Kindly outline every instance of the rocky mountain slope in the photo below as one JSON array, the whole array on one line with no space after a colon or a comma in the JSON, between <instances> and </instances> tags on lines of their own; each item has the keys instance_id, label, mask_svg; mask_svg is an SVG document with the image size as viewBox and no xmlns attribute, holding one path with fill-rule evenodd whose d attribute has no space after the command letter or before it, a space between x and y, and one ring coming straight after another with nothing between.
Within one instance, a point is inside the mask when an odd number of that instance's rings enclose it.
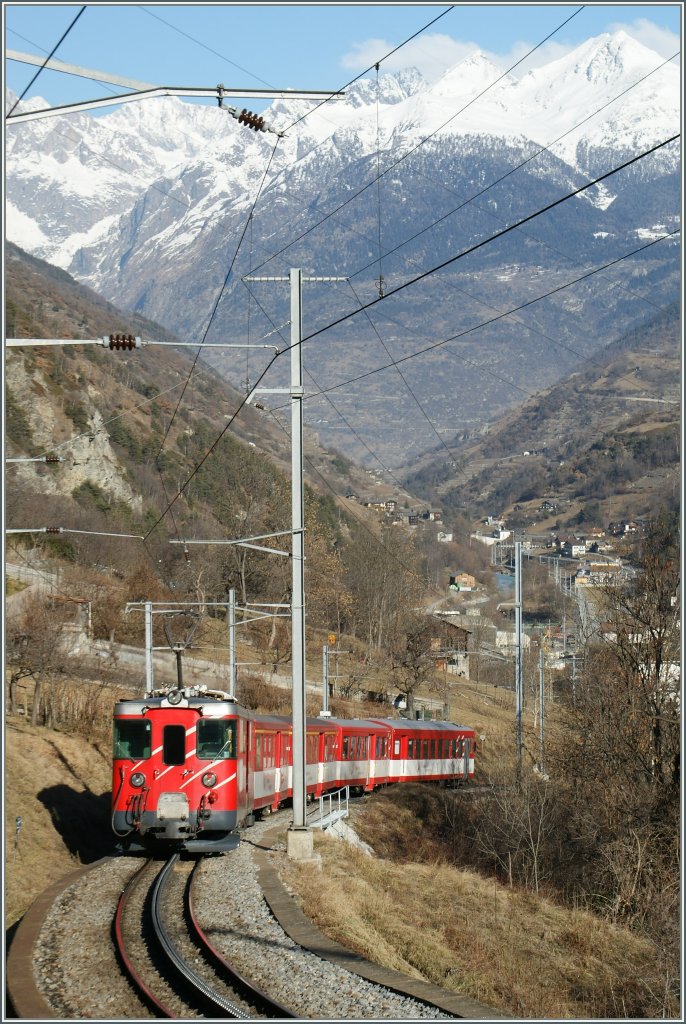
<instances>
[{"instance_id":1,"label":"rocky mountain slope","mask_svg":"<svg viewBox=\"0 0 686 1024\"><path fill-rule=\"evenodd\" d=\"M277 101L264 116L287 136L251 133L221 110L169 99L128 105L104 117L74 115L8 127L7 188L8 236L35 254L47 257L121 305L163 322L185 339L287 339L288 289L283 284L245 281L246 276L282 275L293 265L310 275L346 277L346 283L306 284L303 304L305 347L309 417L323 438L370 465L376 454L392 466L462 429L472 430L518 402L521 386L547 387L679 294L679 251L676 236L624 257L679 227L679 145L669 145L527 224L393 295L397 288L679 131L679 70L622 33L592 39L562 59L517 78L502 75L482 54L474 54L430 86L414 71L357 82L345 97L308 115L304 102ZM253 355L248 362L223 355L214 364L235 384L258 375L266 363ZM281 359L264 383L282 385L287 370ZM589 278L584 275L616 260L622 261Z\"/></svg>"},{"instance_id":2,"label":"rocky mountain slope","mask_svg":"<svg viewBox=\"0 0 686 1024\"><path fill-rule=\"evenodd\" d=\"M5 352L6 453L10 459L58 456L61 462L14 461L6 469L6 520L8 529L53 527L140 535L156 522L179 489L184 491L166 520L159 541L170 555L166 539L180 529L204 529L209 537L226 533L228 511L251 487L284 491L290 478L290 440L287 432L268 414L248 406L228 425L244 398L202 361L193 367L194 350L173 347L174 335L138 314L124 313L62 271L8 243L6 250L6 291L7 335L11 338L97 339L112 333L128 333L168 343L163 346L148 345L137 351L110 351L100 346L10 347ZM305 440L306 472L330 517L335 495L362 485L367 475L336 452L323 450L314 431L307 431ZM72 537L62 547L69 558L84 545L105 553L110 562L132 570L139 556L121 541ZM204 456L207 464L184 486ZM273 514L288 515L288 500ZM206 455L216 441L216 454Z\"/></svg>"}]
</instances>

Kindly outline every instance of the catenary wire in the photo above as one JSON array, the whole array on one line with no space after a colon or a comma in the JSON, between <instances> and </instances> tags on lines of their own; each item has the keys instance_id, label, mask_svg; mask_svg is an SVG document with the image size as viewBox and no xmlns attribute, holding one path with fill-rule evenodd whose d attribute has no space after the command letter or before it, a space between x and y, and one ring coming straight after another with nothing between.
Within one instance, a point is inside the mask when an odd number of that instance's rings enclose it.
<instances>
[{"instance_id":1,"label":"catenary wire","mask_svg":"<svg viewBox=\"0 0 686 1024\"><path fill-rule=\"evenodd\" d=\"M381 301L385 301L391 296L411 285L452 264L467 254L488 244L524 223L529 221L579 194L588 188L602 180L633 164L672 142L680 136L677 135L652 147L648 150L634 157L608 172L576 189L536 212L519 221L493 236L480 242L446 261L393 289L382 299L377 298L359 309L354 311L323 327L301 339L299 343L303 343L316 337L335 326L352 318L358 313L367 309ZM621 261L631 255L650 247L654 242L635 250L631 253L610 262L597 269L574 280L566 285L560 286L543 296L539 297L479 325L484 326L532 304L569 286ZM217 439L177 493L160 517L151 528L150 532L156 528L164 517L169 509L175 502L187 485L232 424L247 400L247 396L218 436ZM277 357L290 349L291 345L276 355L269 363L259 378L258 383L262 380ZM474 327L446 340L451 341L478 328ZM387 367L383 367L354 379L361 379ZM409 358L413 358L421 352L409 357L404 357L396 362L405 362ZM421 351L428 351L440 344L446 344L444 341ZM669 234L662 237L670 237Z\"/></svg>"},{"instance_id":2,"label":"catenary wire","mask_svg":"<svg viewBox=\"0 0 686 1024\"><path fill-rule=\"evenodd\" d=\"M70 24L48 55L44 63L40 66L15 102L6 116L6 119L11 116L14 110L22 100L45 68L48 62L53 56L74 27L76 23L86 10L87 5L83 5Z\"/></svg>"},{"instance_id":3,"label":"catenary wire","mask_svg":"<svg viewBox=\"0 0 686 1024\"><path fill-rule=\"evenodd\" d=\"M540 154L554 145L571 132L631 90L639 85L649 77L658 71L679 54L675 54L652 70L621 93L609 101L548 145L540 149L525 161L513 168L500 178L447 214L410 238L401 243L393 249L383 251L384 256L393 254L409 242L477 198L490 188ZM524 236L542 245L566 259L571 260L571 256L547 242L527 232L521 232ZM339 221L342 227L346 230L354 233L372 245L372 239L353 225ZM489 308L495 308L458 287L454 282L448 281L448 286ZM628 289L626 285L621 285L622 289L628 294L638 298L657 309L661 308L647 296L640 296ZM517 321L528 330L547 338L547 335L522 321ZM402 256L403 260L408 266L412 265L419 266L418 262L407 256ZM377 261L374 260L350 276L354 277L375 264ZM477 206L481 212L502 223L494 214ZM438 183L444 189L455 194L453 190L443 183ZM298 197L290 193L289 200L299 202ZM428 180L432 180L426 175L421 172ZM301 203L304 208L308 205ZM274 258L272 254L269 259Z\"/></svg>"},{"instance_id":4,"label":"catenary wire","mask_svg":"<svg viewBox=\"0 0 686 1024\"><path fill-rule=\"evenodd\" d=\"M541 147L521 162L493 181L475 194L399 244L392 249L384 251L384 257L392 255L402 248L482 196L494 187L538 157L545 152L549 152L555 145L612 104L652 76L673 60L679 56L680 51L677 52L611 99L549 143ZM438 184L446 191L456 196L456 191L443 182L439 183L422 172L417 171L428 180ZM355 276L374 266L377 260L372 260L353 274ZM534 238L535 240L561 255L566 255L550 244ZM485 212L481 207L477 207L481 212Z\"/></svg>"},{"instance_id":5,"label":"catenary wire","mask_svg":"<svg viewBox=\"0 0 686 1024\"><path fill-rule=\"evenodd\" d=\"M433 344L395 361L397 363L403 363L436 349L499 320L533 304L560 292L659 243L678 234L678 229L651 241L642 246L582 275L495 317ZM211 455L246 403L247 397L241 403L229 421L224 427L215 441L177 492L174 498L148 532L145 539L156 529L159 524L207 459ZM320 394L328 393L393 367L396 364L392 363L367 372L328 388ZM274 356L258 380L258 385L278 358L295 346L291 345ZM301 344L308 339L301 339ZM310 397L317 398L319 394Z\"/></svg>"},{"instance_id":6,"label":"catenary wire","mask_svg":"<svg viewBox=\"0 0 686 1024\"><path fill-rule=\"evenodd\" d=\"M399 376L416 405L436 436L440 444L445 450L448 455L452 467L456 469L464 474L464 469L456 460L453 454L443 438L441 436L401 369L393 361ZM394 359L386 343L368 313L365 312L365 316L370 326L383 348L389 358ZM358 304L362 306L360 299L350 281L348 283Z\"/></svg>"},{"instance_id":7,"label":"catenary wire","mask_svg":"<svg viewBox=\"0 0 686 1024\"><path fill-rule=\"evenodd\" d=\"M248 216L229 267L218 295L213 306L208 322L199 344L193 363L189 371L186 384L179 398L175 409L160 446L160 453L163 449L188 385L190 381L205 341L217 313L218 308L225 291L242 243L252 219L252 215L258 201L276 151L280 139L277 137Z\"/></svg>"},{"instance_id":8,"label":"catenary wire","mask_svg":"<svg viewBox=\"0 0 686 1024\"><path fill-rule=\"evenodd\" d=\"M379 61L371 65L344 85L338 91L342 91L359 80L367 74L379 64L387 60L403 47L423 33L430 27L447 14L454 10L455 5L452 5L432 20L423 26L412 35L404 40L381 58ZM326 99L298 119L289 126L289 130L296 126L301 121L306 117L315 112L323 105L330 101Z\"/></svg>"},{"instance_id":9,"label":"catenary wire","mask_svg":"<svg viewBox=\"0 0 686 1024\"><path fill-rule=\"evenodd\" d=\"M473 332L500 320L566 289L628 259L665 240L673 237L680 233L680 229L676 229L648 242L642 246L629 252L550 290L543 294L499 315L475 325L448 338L434 343L406 356L401 357L393 362L358 375L343 382L333 385L326 389L327 393L371 376L382 371L393 368L399 363L403 363L457 340ZM309 397L310 399L320 397L317 393ZM558 343L567 348L563 343Z\"/></svg>"},{"instance_id":10,"label":"catenary wire","mask_svg":"<svg viewBox=\"0 0 686 1024\"><path fill-rule=\"evenodd\" d=\"M582 6L525 54L497 79L461 108L453 114L450 118L392 163L382 172L382 176L386 175L442 130L473 103L480 98L566 25L569 21L584 9ZM255 268L256 273L273 260L329 219L375 184L376 178L372 178L367 184L355 192L339 205L266 260L262 264Z\"/></svg>"},{"instance_id":11,"label":"catenary wire","mask_svg":"<svg viewBox=\"0 0 686 1024\"><path fill-rule=\"evenodd\" d=\"M302 341L307 341L348 320L365 310L397 294L404 289L421 281L498 239L574 197L591 187L663 148L680 138L680 132L636 156L568 193L542 208L515 222L502 230L471 246L450 258L393 288L384 295L383 299L377 298L367 303L359 309L344 315L331 323L304 337Z\"/></svg>"}]
</instances>

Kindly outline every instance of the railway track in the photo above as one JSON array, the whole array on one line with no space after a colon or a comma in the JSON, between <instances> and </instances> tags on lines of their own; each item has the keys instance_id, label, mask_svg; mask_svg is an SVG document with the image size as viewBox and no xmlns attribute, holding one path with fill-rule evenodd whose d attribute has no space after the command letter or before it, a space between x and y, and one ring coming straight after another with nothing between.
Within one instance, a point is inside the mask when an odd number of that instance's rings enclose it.
<instances>
[{"instance_id":1,"label":"railway track","mask_svg":"<svg viewBox=\"0 0 686 1024\"><path fill-rule=\"evenodd\" d=\"M308 921L280 881L277 865L285 845L284 831L288 819L285 811L283 822L260 822L249 830L239 848L226 857L145 861L130 857L111 857L71 875L44 892L26 914L9 949L6 977L10 1011L24 1019L224 1019L404 1019L441 1018L496 1019L508 1017L467 998L369 962L330 942ZM278 1003L268 993L278 993Z\"/></svg>"},{"instance_id":2,"label":"railway track","mask_svg":"<svg viewBox=\"0 0 686 1024\"><path fill-rule=\"evenodd\" d=\"M158 1016L177 1019L181 1017L214 1017L241 1019L294 1017L293 1013L257 987L232 967L213 947L198 924L193 911L192 891L198 861L183 861L175 854L161 867L153 861L148 861L132 879L122 895L117 908L114 930L119 960L137 991L142 1002Z\"/></svg>"}]
</instances>

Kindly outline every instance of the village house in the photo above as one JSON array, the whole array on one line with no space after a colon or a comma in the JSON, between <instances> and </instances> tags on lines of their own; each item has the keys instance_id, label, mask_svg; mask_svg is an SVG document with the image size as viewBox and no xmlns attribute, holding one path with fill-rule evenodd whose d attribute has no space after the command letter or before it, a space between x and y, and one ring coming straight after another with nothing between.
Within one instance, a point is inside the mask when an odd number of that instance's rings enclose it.
<instances>
[{"instance_id":1,"label":"village house","mask_svg":"<svg viewBox=\"0 0 686 1024\"><path fill-rule=\"evenodd\" d=\"M579 568L575 576L575 581L576 585L606 585L619 580L622 571L622 567L620 563L594 563L588 562L582 564Z\"/></svg>"},{"instance_id":2,"label":"village house","mask_svg":"<svg viewBox=\"0 0 686 1024\"><path fill-rule=\"evenodd\" d=\"M473 591L476 587L476 578L472 575L466 572L461 572L461 573L450 576L450 589L453 589L461 591Z\"/></svg>"},{"instance_id":3,"label":"village house","mask_svg":"<svg viewBox=\"0 0 686 1024\"><path fill-rule=\"evenodd\" d=\"M435 669L453 675L457 675L469 679L468 641L471 631L450 621L445 617L431 616L431 622L432 632L430 642L430 650Z\"/></svg>"},{"instance_id":4,"label":"village house","mask_svg":"<svg viewBox=\"0 0 686 1024\"><path fill-rule=\"evenodd\" d=\"M578 558L586 554L586 543L585 538L572 536L561 539L561 553L564 557L573 558Z\"/></svg>"}]
</instances>

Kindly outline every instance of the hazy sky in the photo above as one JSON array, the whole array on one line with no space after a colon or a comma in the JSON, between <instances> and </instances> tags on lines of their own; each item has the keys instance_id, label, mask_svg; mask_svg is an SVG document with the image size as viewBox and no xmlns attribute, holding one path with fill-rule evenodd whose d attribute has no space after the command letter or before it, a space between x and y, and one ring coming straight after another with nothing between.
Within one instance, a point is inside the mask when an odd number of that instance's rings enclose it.
<instances>
[{"instance_id":1,"label":"hazy sky","mask_svg":"<svg viewBox=\"0 0 686 1024\"><path fill-rule=\"evenodd\" d=\"M681 3L640 5L595 3L582 4L390 4L94 4L89 4L54 55L61 61L159 85L257 87L335 90L380 60L382 73L413 65L431 80L479 48L503 67L508 66L572 17L570 21L518 69L519 74L564 54L590 37L622 28L665 58L680 50ZM6 49L47 57L83 5L6 3L3 8ZM94 82L47 70L42 72L26 97L41 96L51 105L95 98L114 91ZM9 59L5 64L6 84L19 95L38 69ZM416 33L420 34L391 57L387 54ZM434 19L438 21L420 33Z\"/></svg>"}]
</instances>

